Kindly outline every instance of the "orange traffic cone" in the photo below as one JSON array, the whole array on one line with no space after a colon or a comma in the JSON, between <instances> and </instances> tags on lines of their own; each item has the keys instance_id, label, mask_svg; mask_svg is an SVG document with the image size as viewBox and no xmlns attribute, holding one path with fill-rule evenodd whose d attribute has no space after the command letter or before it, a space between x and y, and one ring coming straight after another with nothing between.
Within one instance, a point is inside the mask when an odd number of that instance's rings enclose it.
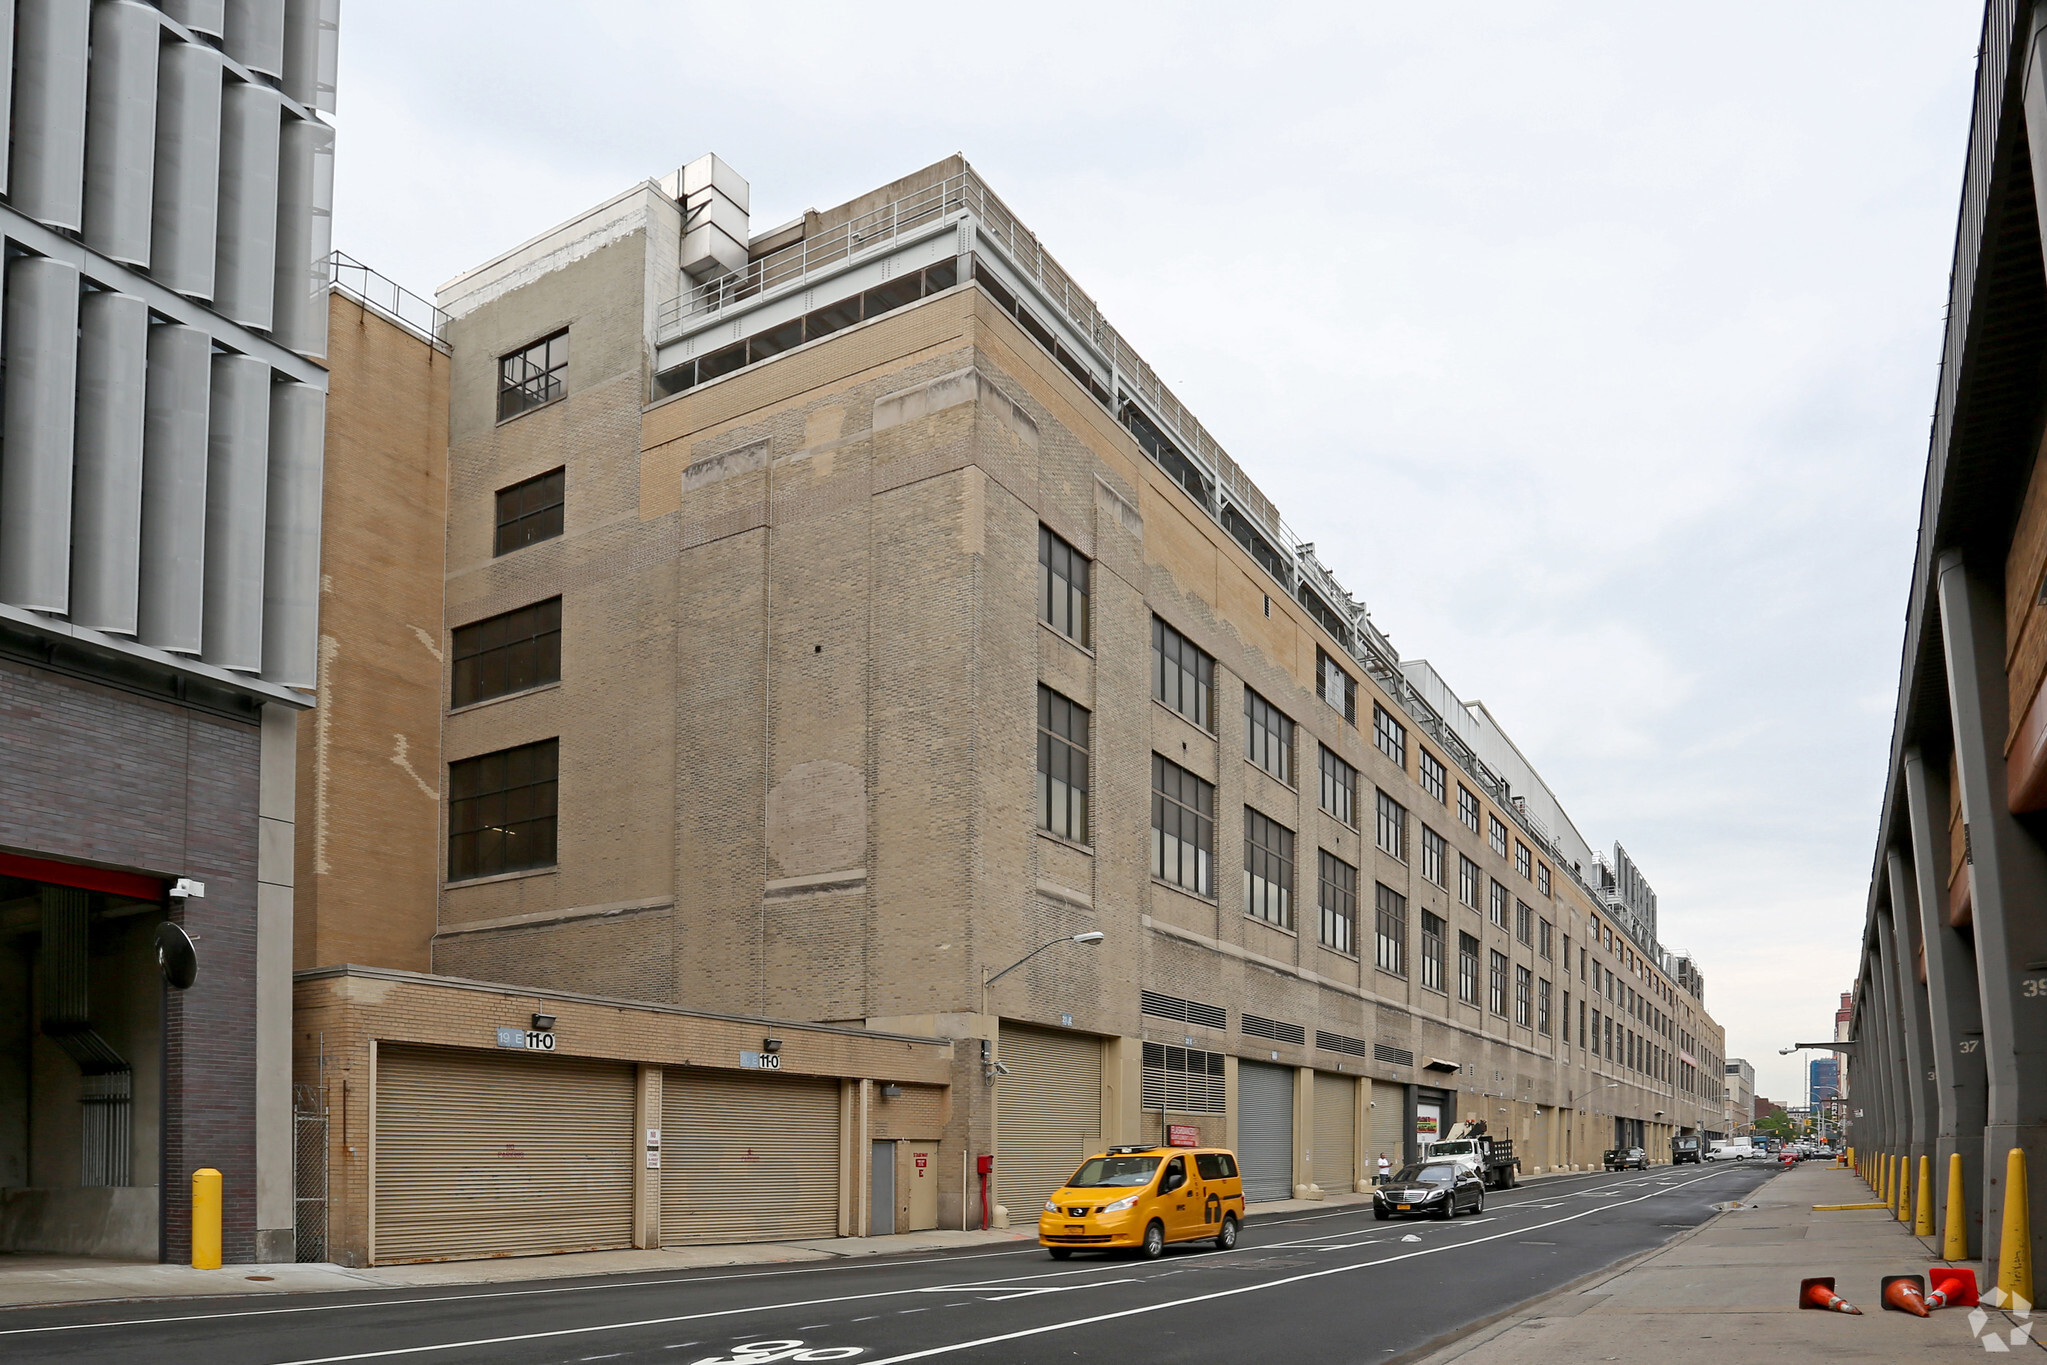
<instances>
[{"instance_id":1,"label":"orange traffic cone","mask_svg":"<svg viewBox=\"0 0 2047 1365\"><path fill-rule=\"evenodd\" d=\"M1861 1311L1834 1293L1835 1280L1832 1276L1802 1279L1798 1304L1799 1309L1827 1310L1859 1315Z\"/></svg>"},{"instance_id":2,"label":"orange traffic cone","mask_svg":"<svg viewBox=\"0 0 2047 1365\"><path fill-rule=\"evenodd\" d=\"M1923 1317L1930 1316L1925 1296L1923 1277L1915 1275L1885 1276L1881 1282L1881 1305L1885 1310L1904 1312Z\"/></svg>"},{"instance_id":3,"label":"orange traffic cone","mask_svg":"<svg viewBox=\"0 0 2047 1365\"><path fill-rule=\"evenodd\" d=\"M1948 1307L1976 1307L1979 1303L1979 1292L1973 1269L1953 1267L1929 1267L1928 1278L1933 1290L1925 1297L1928 1309Z\"/></svg>"}]
</instances>

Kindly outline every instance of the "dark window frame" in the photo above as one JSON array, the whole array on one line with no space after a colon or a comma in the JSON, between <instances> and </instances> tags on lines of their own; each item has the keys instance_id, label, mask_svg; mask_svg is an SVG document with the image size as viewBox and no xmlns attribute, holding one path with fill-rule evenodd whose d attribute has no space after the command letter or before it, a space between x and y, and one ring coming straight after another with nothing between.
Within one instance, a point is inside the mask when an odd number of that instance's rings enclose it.
<instances>
[{"instance_id":1,"label":"dark window frame","mask_svg":"<svg viewBox=\"0 0 2047 1365\"><path fill-rule=\"evenodd\" d=\"M1440 803L1447 803L1447 766L1424 746L1418 743L1416 747L1418 760L1418 773L1420 784L1429 795Z\"/></svg>"},{"instance_id":2,"label":"dark window frame","mask_svg":"<svg viewBox=\"0 0 2047 1365\"><path fill-rule=\"evenodd\" d=\"M1406 771L1407 735L1406 727L1383 705L1375 700L1373 704L1373 731L1374 743L1380 752L1402 769Z\"/></svg>"},{"instance_id":3,"label":"dark window frame","mask_svg":"<svg viewBox=\"0 0 2047 1365\"><path fill-rule=\"evenodd\" d=\"M559 802L559 739L552 738L449 763L448 768L449 810L447 848L447 882L452 883L556 866Z\"/></svg>"},{"instance_id":4,"label":"dark window frame","mask_svg":"<svg viewBox=\"0 0 2047 1365\"><path fill-rule=\"evenodd\" d=\"M1246 759L1290 788L1294 786L1294 721L1249 686L1245 687Z\"/></svg>"},{"instance_id":5,"label":"dark window frame","mask_svg":"<svg viewBox=\"0 0 2047 1365\"><path fill-rule=\"evenodd\" d=\"M562 599L560 595L460 626L451 630L451 710L475 705L561 682L561 653L560 644Z\"/></svg>"},{"instance_id":6,"label":"dark window frame","mask_svg":"<svg viewBox=\"0 0 2047 1365\"><path fill-rule=\"evenodd\" d=\"M1377 969L1399 977L1407 976L1407 898L1381 883L1375 882L1375 965Z\"/></svg>"},{"instance_id":7,"label":"dark window frame","mask_svg":"<svg viewBox=\"0 0 2047 1365\"><path fill-rule=\"evenodd\" d=\"M1356 956L1357 889L1358 873L1356 868L1327 850L1318 850L1318 906L1320 913L1320 941L1323 946L1348 956Z\"/></svg>"},{"instance_id":8,"label":"dark window frame","mask_svg":"<svg viewBox=\"0 0 2047 1365\"><path fill-rule=\"evenodd\" d=\"M1320 809L1349 828L1357 829L1357 797L1358 771L1326 744L1321 744L1318 763L1320 771ZM1343 806L1341 812L1334 806L1339 802Z\"/></svg>"},{"instance_id":9,"label":"dark window frame","mask_svg":"<svg viewBox=\"0 0 2047 1365\"><path fill-rule=\"evenodd\" d=\"M563 536L565 529L565 465L557 467L500 489L495 493L495 518L494 557Z\"/></svg>"},{"instance_id":10,"label":"dark window frame","mask_svg":"<svg viewBox=\"0 0 2047 1365\"><path fill-rule=\"evenodd\" d=\"M1420 874L1423 879L1447 890L1445 866L1446 862L1447 844L1443 836L1423 822L1419 826L1421 832L1420 845L1421 849Z\"/></svg>"},{"instance_id":11,"label":"dark window frame","mask_svg":"<svg viewBox=\"0 0 2047 1365\"><path fill-rule=\"evenodd\" d=\"M1316 671L1316 695L1340 714L1349 725L1356 726L1356 698L1357 682L1341 664L1318 645ZM1330 690L1339 686L1342 694L1340 699L1331 697Z\"/></svg>"},{"instance_id":12,"label":"dark window frame","mask_svg":"<svg viewBox=\"0 0 2047 1365\"><path fill-rule=\"evenodd\" d=\"M1086 649L1091 639L1090 608L1091 561L1068 542L1041 524L1039 544L1040 558L1040 618L1055 631Z\"/></svg>"},{"instance_id":13,"label":"dark window frame","mask_svg":"<svg viewBox=\"0 0 2047 1365\"><path fill-rule=\"evenodd\" d=\"M1037 803L1038 828L1083 846L1091 844L1090 775L1091 712L1047 686L1038 685L1038 762Z\"/></svg>"},{"instance_id":14,"label":"dark window frame","mask_svg":"<svg viewBox=\"0 0 2047 1365\"><path fill-rule=\"evenodd\" d=\"M1383 790L1375 788L1375 845L1382 852L1404 863L1407 861L1407 809Z\"/></svg>"},{"instance_id":15,"label":"dark window frame","mask_svg":"<svg viewBox=\"0 0 2047 1365\"><path fill-rule=\"evenodd\" d=\"M1481 806L1478 796L1460 782L1458 800L1458 819L1474 834L1479 833L1481 829Z\"/></svg>"},{"instance_id":16,"label":"dark window frame","mask_svg":"<svg viewBox=\"0 0 2047 1365\"><path fill-rule=\"evenodd\" d=\"M1476 1007L1480 1005L1480 960L1481 942L1476 936L1460 931L1458 935L1458 997L1461 1002Z\"/></svg>"},{"instance_id":17,"label":"dark window frame","mask_svg":"<svg viewBox=\"0 0 2047 1365\"><path fill-rule=\"evenodd\" d=\"M497 420L500 424L557 402L566 396L566 376L569 363L569 327L564 327L525 346L500 356Z\"/></svg>"},{"instance_id":18,"label":"dark window frame","mask_svg":"<svg viewBox=\"0 0 2047 1365\"><path fill-rule=\"evenodd\" d=\"M1501 1018L1507 1018L1508 957L1497 950L1489 950L1488 981L1488 1008L1490 1013Z\"/></svg>"},{"instance_id":19,"label":"dark window frame","mask_svg":"<svg viewBox=\"0 0 2047 1365\"><path fill-rule=\"evenodd\" d=\"M1154 752L1152 802L1152 875L1157 879L1210 899L1214 896L1214 785ZM1169 876L1166 859L1168 837L1173 840L1174 866ZM1193 858L1193 884L1184 878L1189 853L1181 850L1190 850Z\"/></svg>"},{"instance_id":20,"label":"dark window frame","mask_svg":"<svg viewBox=\"0 0 2047 1365\"><path fill-rule=\"evenodd\" d=\"M1244 869L1245 902L1244 909L1246 916L1287 929L1293 928L1295 899L1294 832L1254 807L1244 807L1245 864Z\"/></svg>"},{"instance_id":21,"label":"dark window frame","mask_svg":"<svg viewBox=\"0 0 2047 1365\"><path fill-rule=\"evenodd\" d=\"M1447 920L1425 909L1420 912L1421 930L1420 983L1423 988L1440 992L1444 991L1445 941L1447 934Z\"/></svg>"},{"instance_id":22,"label":"dark window frame","mask_svg":"<svg viewBox=\"0 0 2047 1365\"><path fill-rule=\"evenodd\" d=\"M1152 666L1153 698L1206 732L1214 733L1213 697L1214 685L1214 658L1160 617L1153 615Z\"/></svg>"}]
</instances>

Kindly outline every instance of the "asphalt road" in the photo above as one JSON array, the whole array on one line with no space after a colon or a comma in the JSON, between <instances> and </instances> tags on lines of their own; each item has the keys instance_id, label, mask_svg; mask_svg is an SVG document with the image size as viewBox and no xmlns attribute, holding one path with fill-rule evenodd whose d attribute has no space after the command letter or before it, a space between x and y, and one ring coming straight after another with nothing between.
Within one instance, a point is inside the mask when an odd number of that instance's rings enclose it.
<instances>
[{"instance_id":1,"label":"asphalt road","mask_svg":"<svg viewBox=\"0 0 2047 1365\"><path fill-rule=\"evenodd\" d=\"M370 1360L402 1365L532 1365L610 1361L703 1365L846 1360L871 1365L924 1360L973 1365L1055 1361L1180 1362L1395 1359L1620 1259L1653 1248L1756 1189L1776 1168L1746 1164L1558 1177L1489 1195L1484 1214L1445 1221L1374 1221L1369 1206L1252 1218L1237 1251L1173 1247L1160 1262L1082 1257L1056 1264L1037 1248L859 1260L818 1265L408 1290L71 1305L0 1313L0 1360L218 1365L327 1365Z\"/></svg>"}]
</instances>

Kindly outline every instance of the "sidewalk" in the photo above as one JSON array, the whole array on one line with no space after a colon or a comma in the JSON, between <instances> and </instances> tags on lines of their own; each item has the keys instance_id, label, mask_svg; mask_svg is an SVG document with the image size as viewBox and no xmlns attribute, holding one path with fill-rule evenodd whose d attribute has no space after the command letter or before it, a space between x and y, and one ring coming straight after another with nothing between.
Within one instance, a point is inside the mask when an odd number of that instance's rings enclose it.
<instances>
[{"instance_id":1,"label":"sidewalk","mask_svg":"<svg viewBox=\"0 0 2047 1365\"><path fill-rule=\"evenodd\" d=\"M1422 1358L1422 1365L1519 1365L1578 1360L1686 1365L1822 1357L1832 1361L1982 1361L1987 1351L1975 1337L1978 1325L2019 1361L2028 1347L2006 1345L2017 1320L1993 1311L1973 1323L1970 1310L1942 1310L1925 1319L1881 1310L1878 1286L1883 1275L1920 1274L1940 1263L1937 1240L1931 1250L1884 1210L1813 1212L1813 1204L1870 1201L1868 1187L1851 1172L1809 1162L1762 1184L1742 1203L1660 1248L1520 1309ZM1836 1276L1837 1292L1864 1311L1861 1317L1796 1308L1801 1278ZM1956 1262L1975 1270L1981 1282L1981 1262Z\"/></svg>"}]
</instances>

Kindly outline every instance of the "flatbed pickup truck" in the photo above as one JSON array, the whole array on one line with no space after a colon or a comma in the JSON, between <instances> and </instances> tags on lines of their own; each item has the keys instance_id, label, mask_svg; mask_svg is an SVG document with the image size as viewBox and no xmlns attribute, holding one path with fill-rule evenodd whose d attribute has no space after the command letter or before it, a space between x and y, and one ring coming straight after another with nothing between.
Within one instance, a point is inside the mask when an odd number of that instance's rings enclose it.
<instances>
[{"instance_id":1,"label":"flatbed pickup truck","mask_svg":"<svg viewBox=\"0 0 2047 1365\"><path fill-rule=\"evenodd\" d=\"M1488 1189L1514 1189L1518 1184L1518 1162L1511 1139L1493 1137L1487 1134L1485 1120L1470 1120L1455 1124L1447 1138L1423 1145L1423 1160L1450 1159L1477 1174Z\"/></svg>"}]
</instances>

